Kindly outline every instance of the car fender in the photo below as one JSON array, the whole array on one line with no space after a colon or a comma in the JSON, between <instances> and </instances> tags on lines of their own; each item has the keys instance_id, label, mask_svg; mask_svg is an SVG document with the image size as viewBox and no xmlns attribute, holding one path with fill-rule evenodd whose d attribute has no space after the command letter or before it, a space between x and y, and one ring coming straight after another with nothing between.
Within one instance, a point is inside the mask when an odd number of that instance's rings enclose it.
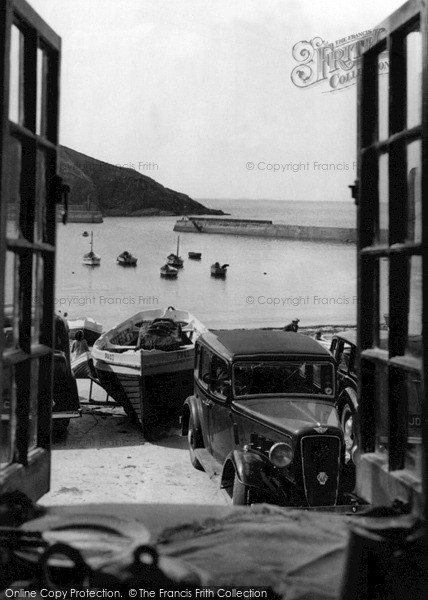
<instances>
[{"instance_id":1,"label":"car fender","mask_svg":"<svg viewBox=\"0 0 428 600\"><path fill-rule=\"evenodd\" d=\"M350 399L352 404L355 411L358 409L358 399L356 391L351 387L346 387L342 392L340 395L338 404L339 412L341 413L343 406L345 402L345 396L346 396Z\"/></svg>"},{"instance_id":2,"label":"car fender","mask_svg":"<svg viewBox=\"0 0 428 600\"><path fill-rule=\"evenodd\" d=\"M272 464L268 458L258 453L250 451L246 452L239 450L233 450L226 459L223 467L221 479L222 487L230 487L236 474L241 483L249 487L256 488L262 490L270 496L279 496L282 498L284 494L282 487L272 471Z\"/></svg>"},{"instance_id":3,"label":"car fender","mask_svg":"<svg viewBox=\"0 0 428 600\"><path fill-rule=\"evenodd\" d=\"M183 436L187 435L190 418L190 415L192 415L195 426L198 431L201 432L201 418L199 404L197 398L193 395L185 400L182 411L182 418L181 422L182 428L182 434Z\"/></svg>"}]
</instances>

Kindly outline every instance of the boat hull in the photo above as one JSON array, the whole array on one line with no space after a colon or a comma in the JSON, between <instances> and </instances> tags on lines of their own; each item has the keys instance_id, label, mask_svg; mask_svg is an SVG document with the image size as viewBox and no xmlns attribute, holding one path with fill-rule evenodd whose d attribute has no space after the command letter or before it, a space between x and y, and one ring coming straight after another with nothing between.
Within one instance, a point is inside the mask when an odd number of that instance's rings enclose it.
<instances>
[{"instance_id":1,"label":"boat hull","mask_svg":"<svg viewBox=\"0 0 428 600\"><path fill-rule=\"evenodd\" d=\"M93 266L100 266L101 260L100 258L83 258L82 263L86 265Z\"/></svg>"},{"instance_id":2,"label":"boat hull","mask_svg":"<svg viewBox=\"0 0 428 600\"><path fill-rule=\"evenodd\" d=\"M125 258L125 257L118 256L117 259L117 263L122 266L136 266L137 264L137 258L135 257L129 257Z\"/></svg>"},{"instance_id":3,"label":"boat hull","mask_svg":"<svg viewBox=\"0 0 428 600\"><path fill-rule=\"evenodd\" d=\"M226 276L226 270L220 269L211 269L211 275L212 277L221 278L225 278Z\"/></svg>"},{"instance_id":4,"label":"boat hull","mask_svg":"<svg viewBox=\"0 0 428 600\"><path fill-rule=\"evenodd\" d=\"M122 406L127 415L140 423L145 430L160 426L169 426L178 422L185 399L193 393L193 368L174 373L168 372L144 376L139 373L134 373L118 368L113 368L102 361L96 360L94 364L98 378L102 386L116 403Z\"/></svg>"},{"instance_id":5,"label":"boat hull","mask_svg":"<svg viewBox=\"0 0 428 600\"><path fill-rule=\"evenodd\" d=\"M122 406L128 415L137 419L144 428L175 423L185 400L193 391L193 376L195 352L195 341L199 335L208 329L189 313L169 307L168 309L142 311L104 334L95 344L92 352L97 378L113 400ZM137 339L141 326L150 323L155 319L169 319L181 324L182 329L180 347L170 350L136 348Z\"/></svg>"}]
</instances>

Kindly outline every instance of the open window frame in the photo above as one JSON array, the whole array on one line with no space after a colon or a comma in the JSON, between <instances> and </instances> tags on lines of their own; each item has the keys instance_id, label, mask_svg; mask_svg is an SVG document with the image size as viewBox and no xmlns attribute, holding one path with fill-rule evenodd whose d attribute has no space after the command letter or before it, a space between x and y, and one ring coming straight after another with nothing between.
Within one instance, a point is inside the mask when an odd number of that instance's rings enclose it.
<instances>
[{"instance_id":1,"label":"open window frame","mask_svg":"<svg viewBox=\"0 0 428 600\"><path fill-rule=\"evenodd\" d=\"M421 327L427 319L423 282L428 280L427 237L428 205L421 200L427 197L428 58L427 5L420 0L410 0L378 27L378 42L362 54L358 96L358 189L357 193L358 245L358 345L360 352L359 410L361 455L357 467L357 493L375 505L400 503L417 513L428 515L426 506L428 479L424 465L428 465L428 405L423 391L428 371L427 331ZM385 53L388 53L389 73L381 72L380 65L385 63Z\"/></svg>"},{"instance_id":2,"label":"open window frame","mask_svg":"<svg viewBox=\"0 0 428 600\"><path fill-rule=\"evenodd\" d=\"M0 307L4 324L0 331L0 493L21 491L34 501L49 490L51 429L54 320L55 245L56 209L59 188L57 176L58 146L58 117L61 40L24 0L0 0L0 208L1 224L0 247Z\"/></svg>"}]
</instances>

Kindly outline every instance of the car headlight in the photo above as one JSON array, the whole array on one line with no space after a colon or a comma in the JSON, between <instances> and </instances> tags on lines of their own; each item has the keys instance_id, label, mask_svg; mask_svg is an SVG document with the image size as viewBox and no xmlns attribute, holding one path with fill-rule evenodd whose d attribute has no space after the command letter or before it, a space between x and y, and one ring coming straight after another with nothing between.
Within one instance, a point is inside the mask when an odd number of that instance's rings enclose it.
<instances>
[{"instance_id":1,"label":"car headlight","mask_svg":"<svg viewBox=\"0 0 428 600\"><path fill-rule=\"evenodd\" d=\"M278 442L271 447L269 451L269 458L273 464L277 467L282 468L288 466L292 462L293 456L293 451L290 445L282 442Z\"/></svg>"}]
</instances>

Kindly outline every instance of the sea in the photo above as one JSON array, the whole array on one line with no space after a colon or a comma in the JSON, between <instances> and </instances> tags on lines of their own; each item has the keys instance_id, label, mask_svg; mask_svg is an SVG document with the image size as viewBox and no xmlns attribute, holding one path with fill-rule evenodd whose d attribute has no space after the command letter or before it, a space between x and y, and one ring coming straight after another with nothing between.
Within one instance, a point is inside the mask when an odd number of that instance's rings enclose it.
<instances>
[{"instance_id":1,"label":"sea","mask_svg":"<svg viewBox=\"0 0 428 600\"><path fill-rule=\"evenodd\" d=\"M301 327L356 324L356 246L351 244L289 240L215 234L187 233L176 234L173 230L177 217L107 217L102 224L69 223L65 226L58 224L57 239L56 308L71 319L80 316L89 316L102 323L105 331L139 311L170 306L190 311L209 328L220 329L260 327L281 327L297 317ZM221 209L233 218L266 219L285 224L354 227L356 222L355 207L352 201L334 202L256 200L210 200L200 200L207 206ZM167 255L176 251L179 240L179 254L185 259L176 281L160 278L160 267L165 264ZM94 251L101 256L101 266L91 267L82 263L82 255L89 251L89 238L82 235L85 230L93 233ZM126 249L139 259L136 267L124 267L117 264L116 257ZM210 265L215 262L230 264L225 280L210 277ZM187 259L188 251L202 252L201 261Z\"/></svg>"}]
</instances>

